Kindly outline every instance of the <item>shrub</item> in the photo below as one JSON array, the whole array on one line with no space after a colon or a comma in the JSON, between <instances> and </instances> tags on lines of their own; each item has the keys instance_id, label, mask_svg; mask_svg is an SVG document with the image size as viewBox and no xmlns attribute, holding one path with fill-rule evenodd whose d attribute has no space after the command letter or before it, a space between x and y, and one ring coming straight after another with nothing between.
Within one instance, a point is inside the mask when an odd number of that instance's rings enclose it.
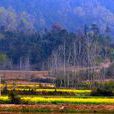
<instances>
[{"instance_id":1,"label":"shrub","mask_svg":"<svg viewBox=\"0 0 114 114\"><path fill-rule=\"evenodd\" d=\"M5 83L5 85L2 91L3 94L7 95L8 94L8 90L7 83Z\"/></svg>"},{"instance_id":2,"label":"shrub","mask_svg":"<svg viewBox=\"0 0 114 114\"><path fill-rule=\"evenodd\" d=\"M9 94L10 103L13 104L20 104L21 103L21 99L19 95L14 91L11 91Z\"/></svg>"},{"instance_id":3,"label":"shrub","mask_svg":"<svg viewBox=\"0 0 114 114\"><path fill-rule=\"evenodd\" d=\"M97 88L96 88L92 90L91 95L94 96L113 96L113 92L110 88L104 87L99 88L101 87Z\"/></svg>"}]
</instances>

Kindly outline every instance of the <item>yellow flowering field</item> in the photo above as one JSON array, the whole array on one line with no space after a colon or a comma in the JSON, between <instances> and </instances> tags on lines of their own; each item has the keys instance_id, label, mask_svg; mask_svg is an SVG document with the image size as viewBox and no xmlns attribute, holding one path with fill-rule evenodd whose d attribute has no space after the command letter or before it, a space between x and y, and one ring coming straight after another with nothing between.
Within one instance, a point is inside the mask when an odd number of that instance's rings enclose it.
<instances>
[{"instance_id":1,"label":"yellow flowering field","mask_svg":"<svg viewBox=\"0 0 114 114\"><path fill-rule=\"evenodd\" d=\"M0 102L2 100L3 101L7 101L8 100L8 96L0 96Z\"/></svg>"},{"instance_id":2,"label":"yellow flowering field","mask_svg":"<svg viewBox=\"0 0 114 114\"><path fill-rule=\"evenodd\" d=\"M81 93L90 93L92 91L90 90L82 90L70 89L56 89L56 91L61 92L68 92ZM55 89L37 89L37 91L50 91L48 92L52 91L55 91Z\"/></svg>"},{"instance_id":3,"label":"yellow flowering field","mask_svg":"<svg viewBox=\"0 0 114 114\"><path fill-rule=\"evenodd\" d=\"M21 100L24 102L27 102L31 104L32 102L33 104L36 103L34 104L41 103L64 103L79 104L114 104L114 97L92 97L88 98L90 97L84 98L70 97L60 97L62 96L56 97L50 97L46 96L48 97L33 96L29 96L23 95L25 96L21 96ZM9 101L9 100L8 96L0 96L0 101L5 102Z\"/></svg>"},{"instance_id":4,"label":"yellow flowering field","mask_svg":"<svg viewBox=\"0 0 114 114\"><path fill-rule=\"evenodd\" d=\"M27 101L31 103L67 103L82 104L114 104L114 98L93 98L95 97L91 98L72 98L58 97L22 97L23 102L24 101Z\"/></svg>"},{"instance_id":5,"label":"yellow flowering field","mask_svg":"<svg viewBox=\"0 0 114 114\"><path fill-rule=\"evenodd\" d=\"M40 86L40 84L35 84L37 83L33 84L16 84L16 88L18 89L19 88L39 88ZM46 87L44 86L52 88L56 87L52 84L42 84L42 86ZM7 84L8 89L11 89L13 86L13 84ZM1 86L2 88L6 85L4 84L0 84L0 88Z\"/></svg>"}]
</instances>

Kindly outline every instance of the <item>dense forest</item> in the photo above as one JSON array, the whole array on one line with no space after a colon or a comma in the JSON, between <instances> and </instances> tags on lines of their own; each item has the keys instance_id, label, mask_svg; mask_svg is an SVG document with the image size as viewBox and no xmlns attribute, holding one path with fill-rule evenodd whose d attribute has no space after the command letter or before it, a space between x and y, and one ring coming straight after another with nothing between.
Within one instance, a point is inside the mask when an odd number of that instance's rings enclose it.
<instances>
[{"instance_id":1,"label":"dense forest","mask_svg":"<svg viewBox=\"0 0 114 114\"><path fill-rule=\"evenodd\" d=\"M0 69L4 69L37 70L48 70L54 68L61 67L82 66L88 67L89 66L95 66L101 63L105 60L107 59L113 61L114 57L114 48L113 44L111 40L112 39L111 30L108 24L104 30L105 31L101 31L100 27L97 24L83 25L83 28L79 29L75 32L70 32L61 25L62 24L57 23L53 24L50 28L45 28L41 30L38 30L36 26L35 28L34 18L28 14L26 13L16 13L12 8L6 9L2 7L0 9Z\"/></svg>"},{"instance_id":2,"label":"dense forest","mask_svg":"<svg viewBox=\"0 0 114 114\"><path fill-rule=\"evenodd\" d=\"M52 54L56 54L56 53L58 49L61 55L61 63L63 58L64 59L63 55L64 49L65 47L65 51L66 55L65 59L68 63L69 60L69 64L73 65L73 58L74 54L73 49L75 45L75 47L77 56L76 58L79 63L77 64L82 65L86 65L86 67L88 62L87 57L87 48L89 48L89 52L92 54L97 54L93 57L98 60L102 60L108 58L113 59L113 46L110 39L109 32L108 34L106 29L105 33L100 33L100 32L97 26L97 25L91 25L88 31L85 25L85 30L83 31L78 31L77 33L73 33L69 32L58 25L53 25L52 29L50 30L44 29L43 31L37 32L35 31L30 33L18 32L6 31L5 32L4 27L1 27L0 34L0 41L1 61L1 68L6 69L24 69L28 70L33 69L31 70L37 69L41 70L44 66L45 68L43 69L48 69L47 63L50 57L55 56ZM87 40L89 40L90 47L88 47ZM65 46L64 48L64 44L65 42Z\"/></svg>"}]
</instances>

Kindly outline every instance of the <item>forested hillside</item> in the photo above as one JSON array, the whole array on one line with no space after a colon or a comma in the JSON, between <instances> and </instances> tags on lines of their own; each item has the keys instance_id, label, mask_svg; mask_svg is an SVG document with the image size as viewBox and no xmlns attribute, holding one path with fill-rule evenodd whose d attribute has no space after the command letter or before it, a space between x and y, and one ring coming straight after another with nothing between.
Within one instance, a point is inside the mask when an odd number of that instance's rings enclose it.
<instances>
[{"instance_id":1,"label":"forested hillside","mask_svg":"<svg viewBox=\"0 0 114 114\"><path fill-rule=\"evenodd\" d=\"M0 2L1 7L0 8L0 69L4 69L37 70L45 70L61 68L78 66L83 67L93 66L97 66L104 62L107 58L108 60L113 61L114 57L113 34L112 36L113 30L113 18L114 20L113 11L113 7L108 8L105 2L96 0L86 1L81 0L77 1L73 1L69 0L66 2L63 0L57 0L53 2L53 0L45 0L45 5L43 0L38 1L34 0L32 2L24 0L23 2L20 0L10 1L5 0ZM113 4L113 1L109 1ZM62 14L65 17L61 17Z\"/></svg>"},{"instance_id":2,"label":"forested hillside","mask_svg":"<svg viewBox=\"0 0 114 114\"><path fill-rule=\"evenodd\" d=\"M33 30L33 31L27 33L22 31L15 32L6 30L3 26L1 27L0 34L0 50L1 54L0 59L1 65L1 69L13 69L38 70L45 70L59 66L63 67L64 63L64 59L67 66L74 66L74 63L79 66L83 66L94 65L92 64L97 65L104 61L106 59L114 60L113 49L114 51L113 46L111 42L109 34L110 34L108 27L107 27L105 32L101 33L98 27L98 26L93 24L89 26L89 29L85 24L83 31L78 31L77 33L69 32L65 29L60 26L61 25L53 25L51 29L45 29L42 31L38 32ZM58 65L56 66L56 61Z\"/></svg>"}]
</instances>

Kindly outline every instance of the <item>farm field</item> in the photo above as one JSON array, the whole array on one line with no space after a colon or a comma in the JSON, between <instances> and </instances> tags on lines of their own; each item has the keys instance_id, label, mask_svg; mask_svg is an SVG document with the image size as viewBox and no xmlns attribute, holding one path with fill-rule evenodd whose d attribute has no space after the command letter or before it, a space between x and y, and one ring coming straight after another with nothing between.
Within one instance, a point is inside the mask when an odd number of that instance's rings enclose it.
<instances>
[{"instance_id":1,"label":"farm field","mask_svg":"<svg viewBox=\"0 0 114 114\"><path fill-rule=\"evenodd\" d=\"M49 89L38 88L34 90L39 93L35 94L33 94L31 93L30 95L22 94L19 95L21 101L21 105L19 104L15 105L10 103L10 97L7 95L2 95L0 98L0 104L1 102L0 108L0 112L21 112L45 112L49 113L54 112L90 112L88 113L97 112L114 112L114 96L109 97L97 96L91 96L91 90L84 90L66 89L53 89L55 88ZM31 92L31 88L30 91L26 86L25 90L21 88L16 88L15 91L25 91ZM11 90L11 86L7 86L9 87L9 90ZM33 87L32 85L31 87Z\"/></svg>"},{"instance_id":2,"label":"farm field","mask_svg":"<svg viewBox=\"0 0 114 114\"><path fill-rule=\"evenodd\" d=\"M6 84L1 84L2 96L0 96L0 112L45 112L49 113L54 112L60 113L61 112L68 112L66 113L75 112L80 112L78 113L85 112L89 113L96 112L114 112L114 96L92 96L91 94L92 90L86 89L80 89L80 90L69 88L54 88L56 87L52 84L48 84L28 83L24 84L20 83L10 83ZM11 101L11 97L10 93L13 92L14 92L13 96L13 100L18 100L20 101L15 104L14 102L12 105Z\"/></svg>"},{"instance_id":3,"label":"farm field","mask_svg":"<svg viewBox=\"0 0 114 114\"><path fill-rule=\"evenodd\" d=\"M46 104L44 103L49 104L47 103L52 104L58 104L63 103L78 104L113 104L114 106L114 97L85 97L87 96L83 97L76 97L74 96L70 97L66 96L68 97L60 96L38 96L34 95L36 96L33 95L29 96L23 95L21 96L20 96L23 103L32 104L37 104L42 103ZM0 102L3 103L8 103L9 101L9 100L8 96L1 96L0 98Z\"/></svg>"}]
</instances>

